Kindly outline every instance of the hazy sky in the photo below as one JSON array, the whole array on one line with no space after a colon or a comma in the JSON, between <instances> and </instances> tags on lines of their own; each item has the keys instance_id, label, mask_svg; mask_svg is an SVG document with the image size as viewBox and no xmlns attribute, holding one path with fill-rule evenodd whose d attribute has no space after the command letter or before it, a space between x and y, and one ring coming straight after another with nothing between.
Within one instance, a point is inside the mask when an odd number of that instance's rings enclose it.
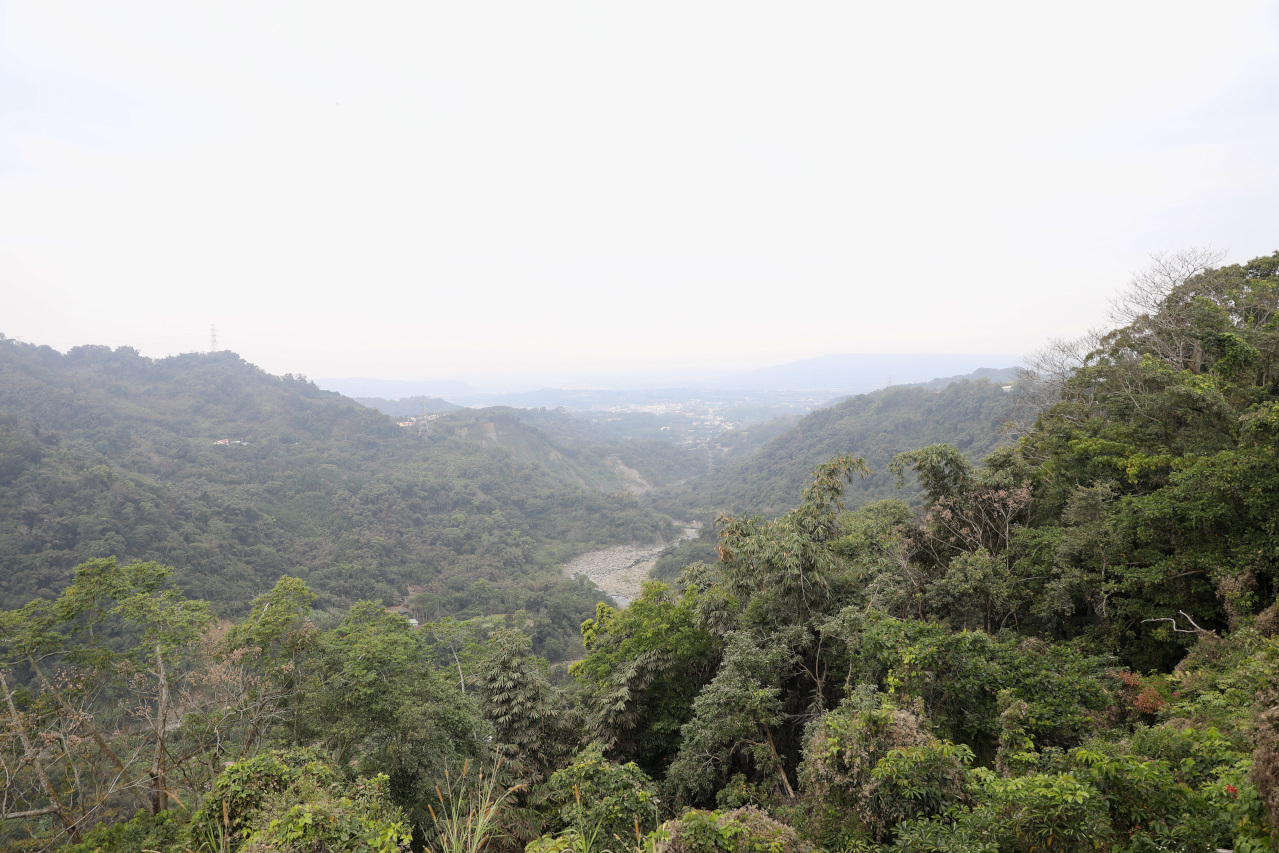
<instances>
[{"instance_id":1,"label":"hazy sky","mask_svg":"<svg viewBox=\"0 0 1279 853\"><path fill-rule=\"evenodd\" d=\"M756 3L61 3L0 3L0 333L61 349L84 343L134 346L150 356L208 348L211 323L221 344L272 372L315 376L464 377L733 362L751 366L832 352L1030 352L1051 336L1073 335L1103 321L1108 298L1156 251L1211 245L1240 261L1279 249L1279 6L1262 2Z\"/></svg>"}]
</instances>

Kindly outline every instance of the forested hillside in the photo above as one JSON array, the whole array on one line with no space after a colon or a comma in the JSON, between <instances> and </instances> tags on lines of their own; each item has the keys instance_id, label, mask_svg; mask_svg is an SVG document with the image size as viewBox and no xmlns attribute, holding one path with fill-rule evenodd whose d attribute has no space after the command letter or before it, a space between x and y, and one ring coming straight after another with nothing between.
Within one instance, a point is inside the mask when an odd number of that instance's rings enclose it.
<instances>
[{"instance_id":1,"label":"forested hillside","mask_svg":"<svg viewBox=\"0 0 1279 853\"><path fill-rule=\"evenodd\" d=\"M404 417L455 411L461 407L442 398L418 395L392 400L370 397L354 397L355 401L365 406L395 417Z\"/></svg>"},{"instance_id":2,"label":"forested hillside","mask_svg":"<svg viewBox=\"0 0 1279 853\"><path fill-rule=\"evenodd\" d=\"M749 455L736 455L682 492L673 489L668 497L675 512L691 516L703 516L721 511L774 514L785 511L802 486L807 472L823 461L841 452L855 452L867 462L874 474L850 485L846 499L851 506L891 496L911 497L912 492L899 491L895 478L885 468L895 454L937 442L952 443L974 462L1010 439L1000 428L1011 414L1015 395L986 379L953 382L942 388L896 386L868 394L859 395L811 413Z\"/></svg>"},{"instance_id":3,"label":"forested hillside","mask_svg":"<svg viewBox=\"0 0 1279 853\"><path fill-rule=\"evenodd\" d=\"M226 614L242 613L248 602L286 573L305 578L325 608L344 607L364 597L398 604L413 585L423 614L469 615L525 609L554 620L540 631L539 648L554 634L558 655L596 602L595 593L559 578L552 567L580 550L616 543L653 541L672 532L667 519L637 504L626 467L661 483L680 462L666 444L592 445L583 438L556 440L509 411L462 411L408 428L298 377L271 377L227 352L151 360L125 348L79 347L64 355L46 348L3 340L0 353L0 600L10 607L53 595L70 581L72 566L95 557L160 561L175 566L180 585Z\"/></svg>"}]
</instances>

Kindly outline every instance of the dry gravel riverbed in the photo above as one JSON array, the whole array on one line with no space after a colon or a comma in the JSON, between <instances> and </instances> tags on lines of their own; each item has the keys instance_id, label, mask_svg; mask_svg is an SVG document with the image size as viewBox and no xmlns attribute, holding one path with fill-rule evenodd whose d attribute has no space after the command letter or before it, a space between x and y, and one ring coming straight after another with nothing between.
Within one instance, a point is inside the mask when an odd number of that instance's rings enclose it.
<instances>
[{"instance_id":1,"label":"dry gravel riverbed","mask_svg":"<svg viewBox=\"0 0 1279 853\"><path fill-rule=\"evenodd\" d=\"M584 574L623 608L640 593L642 585L660 554L674 544L698 536L699 526L685 525L683 534L673 543L661 542L648 546L616 546L583 554L565 565L562 570L567 577Z\"/></svg>"}]
</instances>

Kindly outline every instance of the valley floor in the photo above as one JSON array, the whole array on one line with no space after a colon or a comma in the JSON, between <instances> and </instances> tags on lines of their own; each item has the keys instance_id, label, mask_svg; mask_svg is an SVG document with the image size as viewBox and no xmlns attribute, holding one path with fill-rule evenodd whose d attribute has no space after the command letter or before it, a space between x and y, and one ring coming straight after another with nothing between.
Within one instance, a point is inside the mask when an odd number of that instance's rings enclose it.
<instances>
[{"instance_id":1,"label":"valley floor","mask_svg":"<svg viewBox=\"0 0 1279 853\"><path fill-rule=\"evenodd\" d=\"M618 546L587 552L564 565L563 573L570 578L583 574L617 602L619 607L625 607L639 595L642 586L661 553L673 545L698 536L700 524L685 524L683 534L674 542L659 542L652 545L639 547L628 545Z\"/></svg>"}]
</instances>

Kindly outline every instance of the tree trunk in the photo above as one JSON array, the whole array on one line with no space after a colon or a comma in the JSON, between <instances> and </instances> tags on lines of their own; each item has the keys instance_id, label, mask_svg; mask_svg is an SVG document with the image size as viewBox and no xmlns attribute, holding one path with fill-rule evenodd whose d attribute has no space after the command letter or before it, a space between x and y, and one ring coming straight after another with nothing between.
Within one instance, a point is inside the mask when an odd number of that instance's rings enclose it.
<instances>
[{"instance_id":1,"label":"tree trunk","mask_svg":"<svg viewBox=\"0 0 1279 853\"><path fill-rule=\"evenodd\" d=\"M765 727L768 744L783 786L789 798L794 799L795 793L789 782L787 774L782 761L775 745L770 729Z\"/></svg>"},{"instance_id":2,"label":"tree trunk","mask_svg":"<svg viewBox=\"0 0 1279 853\"><path fill-rule=\"evenodd\" d=\"M31 764L50 803L50 807L1 815L5 819L10 819L47 814L55 814L68 834L72 843L79 843L81 838L76 822L61 803L44 767L40 754L40 750L35 748L19 722L19 716L11 693L7 683L7 676L0 674L0 683L3 687L6 701L24 750L25 757Z\"/></svg>"},{"instance_id":3,"label":"tree trunk","mask_svg":"<svg viewBox=\"0 0 1279 853\"><path fill-rule=\"evenodd\" d=\"M155 649L157 668L156 674L159 680L159 691L157 715L156 744L149 773L150 787L150 808L153 815L167 809L167 796L165 772L165 752L170 699L167 683L167 675L161 648L158 642Z\"/></svg>"}]
</instances>

